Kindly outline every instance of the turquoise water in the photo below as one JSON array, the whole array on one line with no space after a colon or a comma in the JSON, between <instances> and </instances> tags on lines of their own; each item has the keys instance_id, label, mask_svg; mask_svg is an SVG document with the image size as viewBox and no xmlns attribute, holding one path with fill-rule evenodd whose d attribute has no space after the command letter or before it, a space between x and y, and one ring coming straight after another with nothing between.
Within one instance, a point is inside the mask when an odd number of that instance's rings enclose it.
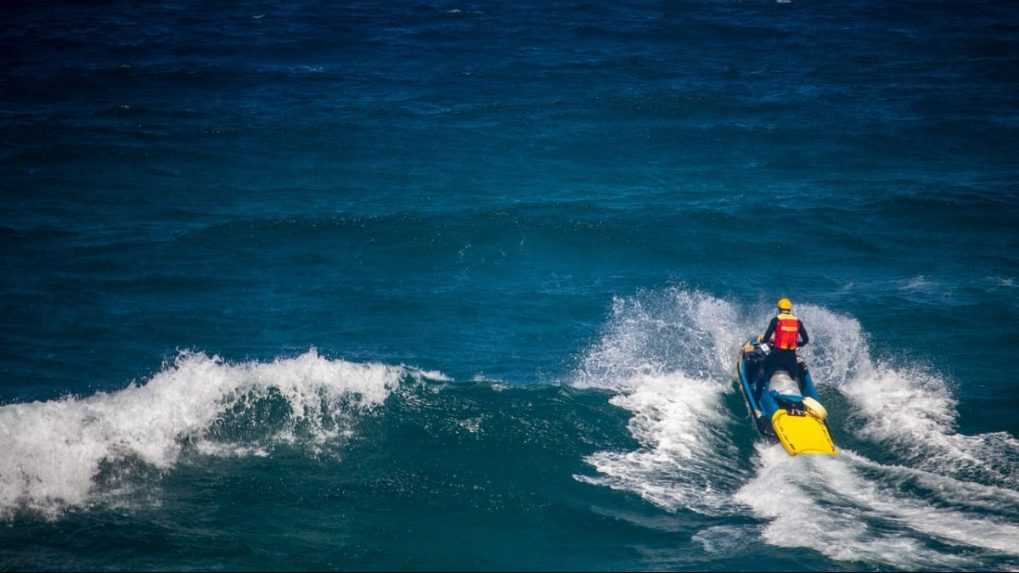
<instances>
[{"instance_id":1,"label":"turquoise water","mask_svg":"<svg viewBox=\"0 0 1019 573\"><path fill-rule=\"evenodd\" d=\"M0 569L919 569L1019 568L1019 400L1009 357L1019 343L1018 11L1001 3L794 2L354 3L52 3L14 6L0 34L0 202L0 321ZM813 339L804 352L829 411L838 458L788 458L777 445L759 441L732 382L739 343L763 331L779 295L791 296Z\"/></svg>"}]
</instances>

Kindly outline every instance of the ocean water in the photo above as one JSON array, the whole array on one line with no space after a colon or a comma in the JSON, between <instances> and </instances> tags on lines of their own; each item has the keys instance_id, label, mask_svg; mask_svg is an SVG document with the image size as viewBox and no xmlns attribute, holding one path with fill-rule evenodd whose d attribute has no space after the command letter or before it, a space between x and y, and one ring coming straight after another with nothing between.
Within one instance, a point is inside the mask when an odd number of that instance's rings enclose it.
<instances>
[{"instance_id":1,"label":"ocean water","mask_svg":"<svg viewBox=\"0 0 1019 573\"><path fill-rule=\"evenodd\" d=\"M1019 338L1019 9L999 2L756 1L556 2L181 2L19 2L6 6L0 45L0 569L449 569L958 570L1019 568L1019 396L1012 360ZM805 355L829 411L838 458L789 458L777 445L758 439L733 383L737 346L766 327L776 297L791 296L812 337Z\"/></svg>"}]
</instances>

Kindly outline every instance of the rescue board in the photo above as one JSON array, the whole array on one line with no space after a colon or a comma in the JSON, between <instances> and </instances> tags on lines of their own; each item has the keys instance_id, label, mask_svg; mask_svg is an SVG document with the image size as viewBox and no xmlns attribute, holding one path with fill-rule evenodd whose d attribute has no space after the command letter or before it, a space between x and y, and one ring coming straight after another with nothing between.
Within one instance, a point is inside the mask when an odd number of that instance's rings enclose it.
<instances>
[{"instance_id":1,"label":"rescue board","mask_svg":"<svg viewBox=\"0 0 1019 573\"><path fill-rule=\"evenodd\" d=\"M793 456L803 454L837 455L837 451L835 447L825 423L812 414L796 415L789 414L785 409L779 409L772 415L772 426L776 436L787 453Z\"/></svg>"}]
</instances>

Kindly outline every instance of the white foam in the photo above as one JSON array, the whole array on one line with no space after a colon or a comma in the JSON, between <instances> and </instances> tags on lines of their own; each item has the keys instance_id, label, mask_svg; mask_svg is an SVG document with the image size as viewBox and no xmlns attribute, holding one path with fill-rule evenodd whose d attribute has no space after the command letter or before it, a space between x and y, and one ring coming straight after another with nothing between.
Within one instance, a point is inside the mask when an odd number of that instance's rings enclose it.
<instances>
[{"instance_id":1,"label":"white foam","mask_svg":"<svg viewBox=\"0 0 1019 573\"><path fill-rule=\"evenodd\" d=\"M771 309L763 306L740 311L738 305L710 295L677 287L661 292L643 292L631 298L616 298L604 334L585 356L572 383L577 386L611 389L620 392L610 402L634 413L628 428L641 447L632 452L599 452L585 458L601 475L577 476L578 480L633 492L669 511L688 509L709 515L731 511L731 496L747 476L732 459L737 450L729 434L730 425L748 423L725 408L721 397L731 390L740 343L764 329L770 319ZM812 338L821 342L812 356L816 378L842 382L854 375L865 340L858 322L809 305L801 305L798 310L810 326ZM830 344L827 338L836 332L844 344Z\"/></svg>"},{"instance_id":2,"label":"white foam","mask_svg":"<svg viewBox=\"0 0 1019 573\"><path fill-rule=\"evenodd\" d=\"M901 282L901 290L924 291L932 289L935 284L922 274Z\"/></svg>"},{"instance_id":3,"label":"white foam","mask_svg":"<svg viewBox=\"0 0 1019 573\"><path fill-rule=\"evenodd\" d=\"M424 370L403 366L410 375L438 382L452 382L454 379L437 370Z\"/></svg>"},{"instance_id":4,"label":"white foam","mask_svg":"<svg viewBox=\"0 0 1019 573\"><path fill-rule=\"evenodd\" d=\"M634 412L627 428L641 445L639 450L624 452L598 452L584 459L602 475L594 476L575 476L580 481L633 492L668 510L689 509L707 514L721 514L728 505L726 486L737 482L740 473L731 469L727 461L736 453L725 432L726 413L719 403L724 387L714 382L688 378L681 374L657 376L643 376L631 381L634 390L613 397L610 403Z\"/></svg>"},{"instance_id":5,"label":"white foam","mask_svg":"<svg viewBox=\"0 0 1019 573\"><path fill-rule=\"evenodd\" d=\"M796 307L796 314L801 317L810 336L810 343L798 352L808 364L816 384L827 386L840 387L856 377L860 372L871 368L871 361L868 351L868 341L860 323L854 318L838 314L814 305L804 304ZM767 313L761 318L766 321Z\"/></svg>"},{"instance_id":6,"label":"white foam","mask_svg":"<svg viewBox=\"0 0 1019 573\"><path fill-rule=\"evenodd\" d=\"M845 423L857 436L879 443L919 467L970 479L976 479L1014 488L1019 486L1019 440L1004 432L964 435L957 432L957 402L950 383L940 374L920 364L885 359L877 362L871 358L867 339L858 320L817 307L807 305L797 310L808 326L812 341L801 353L811 367L815 382L823 386L832 386L849 399L853 409L847 413Z\"/></svg>"},{"instance_id":7,"label":"white foam","mask_svg":"<svg viewBox=\"0 0 1019 573\"><path fill-rule=\"evenodd\" d=\"M796 306L811 335L811 344L801 350L823 395L837 390L849 400L849 412L836 412L832 422L846 424L861 439L873 441L902 462L886 466L844 449L838 457L790 457L777 445L757 444L754 473L739 470L727 423L747 423L724 408L721 398L728 391L740 342L764 329L772 311L763 305L741 311L736 305L701 293L672 289L614 301L612 315L601 338L584 357L573 384L608 389L619 393L610 402L634 413L628 428L641 447L631 452L599 452L585 459L599 472L597 476L575 476L581 481L633 492L670 512L684 508L709 514L739 511L739 503L766 521L761 533L763 541L779 546L812 548L833 559L901 567L973 567L987 563L971 550L1014 556L1019 512L1018 471L1019 441L1005 432L965 436L956 432L956 402L949 383L934 371L908 362L875 361L871 358L866 334L857 320L810 304ZM945 551L943 547L967 547L971 551ZM913 288L930 285L919 281Z\"/></svg>"},{"instance_id":8,"label":"white foam","mask_svg":"<svg viewBox=\"0 0 1019 573\"><path fill-rule=\"evenodd\" d=\"M375 363L361 364L321 357L314 349L299 356L265 363L249 362L234 364L199 353L184 353L145 383L87 397L7 405L0 408L0 516L23 508L57 516L65 508L90 504L101 465L135 460L164 472L176 463L186 443L199 444L199 450L210 454L259 455L263 448L256 444L214 444L208 433L219 419L241 401L272 393L283 398L290 408L289 422L279 436L294 438L297 426L313 441L322 442L340 437L345 429L337 421L337 413L372 407L382 403L404 375L425 376L421 371Z\"/></svg>"},{"instance_id":9,"label":"white foam","mask_svg":"<svg viewBox=\"0 0 1019 573\"><path fill-rule=\"evenodd\" d=\"M700 544L706 552L714 555L725 556L737 553L746 546L746 541L755 533L745 526L736 526L725 525L709 527L699 531L690 538Z\"/></svg>"},{"instance_id":10,"label":"white foam","mask_svg":"<svg viewBox=\"0 0 1019 573\"><path fill-rule=\"evenodd\" d=\"M845 449L839 457L790 457L777 445L759 445L758 449L758 473L735 496L736 500L751 507L756 514L769 520L762 533L765 542L784 547L801 547L816 550L833 559L881 564L905 568L932 567L972 567L980 562L955 552L933 549L929 542L932 538L946 545L974 547L1019 556L1019 527L998 516L975 513L969 510L936 506L895 486L897 468L887 468ZM966 503L965 498L955 503Z\"/></svg>"},{"instance_id":11,"label":"white foam","mask_svg":"<svg viewBox=\"0 0 1019 573\"><path fill-rule=\"evenodd\" d=\"M1019 440L1004 432L964 435L957 432L957 402L950 383L942 376L928 367L910 362L885 360L875 361L870 356L867 339L858 320L808 305L799 312L809 329L813 343L802 351L817 384L832 386L849 399L853 409L847 413L845 423L859 437L879 443L919 467L965 478L1014 487L1019 486Z\"/></svg>"},{"instance_id":12,"label":"white foam","mask_svg":"<svg viewBox=\"0 0 1019 573\"><path fill-rule=\"evenodd\" d=\"M479 434L482 430L482 423L485 419L485 415L475 417L462 419L456 422L457 426L461 428L470 434Z\"/></svg>"},{"instance_id":13,"label":"white foam","mask_svg":"<svg viewBox=\"0 0 1019 573\"><path fill-rule=\"evenodd\" d=\"M812 547L835 559L874 562L900 567L974 566L978 562L928 547L930 537L948 545L965 546L1015 555L1019 529L1011 523L1019 513L1019 493L1015 492L1019 442L1006 433L963 435L956 432L957 404L949 383L936 372L917 364L872 359L859 321L813 306L799 309L814 342L803 351L817 382L833 386L849 400L852 409L840 417L858 437L876 442L910 466L879 464L844 449L837 459L791 459L778 449L761 450L759 474L736 495L759 515L772 520L763 533L766 541L779 545ZM910 482L929 490L921 497L901 483ZM865 525L868 520L885 524L880 528ZM821 543L810 541L804 530L818 537Z\"/></svg>"},{"instance_id":14,"label":"white foam","mask_svg":"<svg viewBox=\"0 0 1019 573\"><path fill-rule=\"evenodd\" d=\"M911 302L920 304L953 305L964 304L960 296L953 296L959 284L955 283L949 283L943 280L933 280L924 275L920 275L896 281L894 283L902 297Z\"/></svg>"},{"instance_id":15,"label":"white foam","mask_svg":"<svg viewBox=\"0 0 1019 573\"><path fill-rule=\"evenodd\" d=\"M843 393L850 398L858 409L854 415L862 422L855 431L859 435L883 444L920 467L956 476L1014 487L1019 486L1019 440L1004 432L970 435L959 434L955 430L957 413L955 400L946 382L935 374L920 368L896 368L880 363L873 370L863 373L842 388Z\"/></svg>"},{"instance_id":16,"label":"white foam","mask_svg":"<svg viewBox=\"0 0 1019 573\"><path fill-rule=\"evenodd\" d=\"M938 473L896 464L881 464L868 459L851 451L842 452L861 473L877 476L886 483L899 489L910 489L914 491L918 488L925 490L923 496L925 500L943 507L954 506L980 511L988 515L1001 516L1009 520L1019 523L1019 492L1011 489L961 480Z\"/></svg>"},{"instance_id":17,"label":"white foam","mask_svg":"<svg viewBox=\"0 0 1019 573\"><path fill-rule=\"evenodd\" d=\"M1013 277L989 276L984 279L992 283L991 291L997 288L1013 288L1016 286L1016 282Z\"/></svg>"},{"instance_id":18,"label":"white foam","mask_svg":"<svg viewBox=\"0 0 1019 573\"><path fill-rule=\"evenodd\" d=\"M825 466L839 464L838 458L820 457L790 457L777 444L757 446L759 473L735 494L735 500L746 504L759 516L770 520L761 533L765 542L782 547L799 547L818 551L833 559L885 564L902 567L933 563L936 556L916 540L895 532L884 536L874 535L859 509L852 505L830 503L837 493L829 490Z\"/></svg>"},{"instance_id":19,"label":"white foam","mask_svg":"<svg viewBox=\"0 0 1019 573\"><path fill-rule=\"evenodd\" d=\"M632 298L614 298L611 318L601 339L588 351L571 383L575 386L626 390L640 376L652 376L679 371L691 377L720 380L732 372L739 344L746 330L736 314L736 307L726 301L694 291L673 288L661 293L644 293Z\"/></svg>"},{"instance_id":20,"label":"white foam","mask_svg":"<svg viewBox=\"0 0 1019 573\"><path fill-rule=\"evenodd\" d=\"M607 388L620 392L610 402L633 412L628 428L641 447L629 452L598 452L584 459L598 471L598 476L574 476L580 481L630 491L671 512L683 508L709 514L725 512L730 491L739 482L739 472L728 461L736 450L727 432L729 414L722 405L722 396L729 388L729 375L740 335L734 306L718 298L677 288L661 293L645 293L629 299L616 298L605 334L585 357L572 384L581 387Z\"/></svg>"}]
</instances>

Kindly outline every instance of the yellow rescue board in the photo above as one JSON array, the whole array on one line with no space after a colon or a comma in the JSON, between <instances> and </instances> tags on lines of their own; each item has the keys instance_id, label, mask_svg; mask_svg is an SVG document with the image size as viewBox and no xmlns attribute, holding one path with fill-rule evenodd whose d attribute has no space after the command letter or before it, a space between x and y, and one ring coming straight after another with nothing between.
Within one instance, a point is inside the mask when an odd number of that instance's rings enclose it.
<instances>
[{"instance_id":1,"label":"yellow rescue board","mask_svg":"<svg viewBox=\"0 0 1019 573\"><path fill-rule=\"evenodd\" d=\"M836 450L827 428L823 422L811 415L793 416L783 409L778 409L772 417L772 423L775 433L785 450L791 455L807 454L836 455Z\"/></svg>"}]
</instances>

